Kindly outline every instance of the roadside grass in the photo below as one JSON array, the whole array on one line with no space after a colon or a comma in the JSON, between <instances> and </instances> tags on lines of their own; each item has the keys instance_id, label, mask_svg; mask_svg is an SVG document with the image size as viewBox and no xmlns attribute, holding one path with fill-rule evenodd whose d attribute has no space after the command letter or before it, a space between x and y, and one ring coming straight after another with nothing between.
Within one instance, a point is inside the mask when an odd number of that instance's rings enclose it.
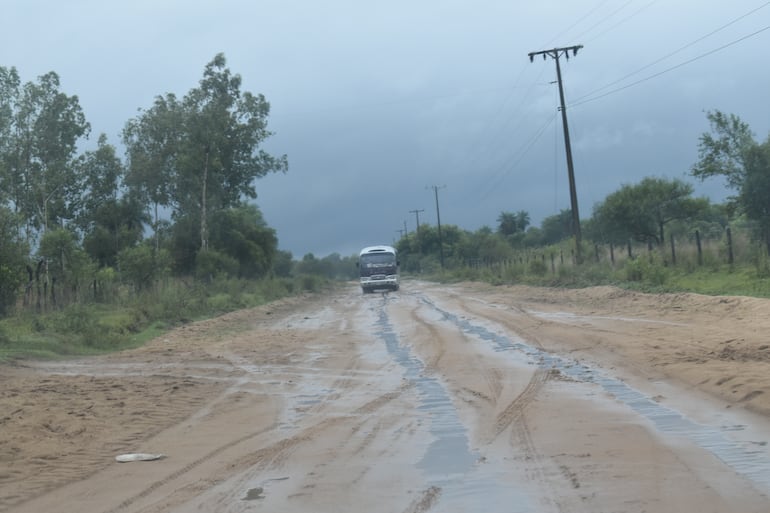
<instances>
[{"instance_id":1,"label":"roadside grass","mask_svg":"<svg viewBox=\"0 0 770 513\"><path fill-rule=\"evenodd\" d=\"M473 268L467 267L436 272L421 278L441 282L480 281L496 285L506 285L519 284L537 286L573 288L606 285L649 293L688 292L709 295L732 295L770 298L770 275L764 267L751 264L732 266L725 264L706 267L672 267L655 259L640 258L621 262L614 267L603 264L587 263L580 266L564 266L553 269L540 261L496 267Z\"/></svg>"},{"instance_id":2,"label":"roadside grass","mask_svg":"<svg viewBox=\"0 0 770 513\"><path fill-rule=\"evenodd\" d=\"M30 309L21 308L14 314L0 319L0 362L28 359L56 359L89 356L119 351L137 347L175 327L191 321L213 317L235 310L258 306L283 297L320 291L334 285L328 280L315 276L300 276L295 278L271 278L255 281L228 279L205 283L187 280L171 280L139 292L120 291L107 302L76 303L63 308L38 313Z\"/></svg>"}]
</instances>

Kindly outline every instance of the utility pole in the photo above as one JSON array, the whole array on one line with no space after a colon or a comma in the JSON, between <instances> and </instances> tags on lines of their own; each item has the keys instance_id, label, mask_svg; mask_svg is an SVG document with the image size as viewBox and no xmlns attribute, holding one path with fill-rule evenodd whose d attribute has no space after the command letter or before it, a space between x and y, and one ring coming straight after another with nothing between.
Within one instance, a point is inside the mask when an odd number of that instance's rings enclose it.
<instances>
[{"instance_id":1,"label":"utility pole","mask_svg":"<svg viewBox=\"0 0 770 513\"><path fill-rule=\"evenodd\" d=\"M444 262L443 247L441 227L440 218L440 214L438 196L438 189L446 186L439 187L433 184L432 189L434 190L436 206L437 218L438 234L439 240L440 260L441 268L444 269Z\"/></svg>"},{"instance_id":2,"label":"utility pole","mask_svg":"<svg viewBox=\"0 0 770 513\"><path fill-rule=\"evenodd\" d=\"M420 238L419 225L420 227L419 218L419 214L420 212L424 212L424 209L417 209L409 211L410 213L414 213L416 217L416 234L418 249L418 253L421 253L421 245Z\"/></svg>"},{"instance_id":3,"label":"utility pole","mask_svg":"<svg viewBox=\"0 0 770 513\"><path fill-rule=\"evenodd\" d=\"M577 45L569 47L557 48L549 50L528 53L531 63L536 55L542 55L544 60L549 56L555 60L561 107L565 145L569 179L570 194L572 217L572 229L576 245L576 258L578 263L582 263L581 244L581 234L579 213L574 172L567 118L565 101L559 59L563 55L568 61L570 51L575 57L579 49L583 49L583 45Z\"/></svg>"},{"instance_id":4,"label":"utility pole","mask_svg":"<svg viewBox=\"0 0 770 513\"><path fill-rule=\"evenodd\" d=\"M404 234L408 239L408 235L407 224L406 220L404 220Z\"/></svg>"}]
</instances>

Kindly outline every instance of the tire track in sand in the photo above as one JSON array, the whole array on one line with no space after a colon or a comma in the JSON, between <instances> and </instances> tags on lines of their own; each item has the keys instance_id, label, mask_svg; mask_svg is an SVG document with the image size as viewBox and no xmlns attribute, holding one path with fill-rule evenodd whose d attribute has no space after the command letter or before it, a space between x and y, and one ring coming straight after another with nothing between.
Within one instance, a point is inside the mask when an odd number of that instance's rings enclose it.
<instances>
[{"instance_id":1,"label":"tire track in sand","mask_svg":"<svg viewBox=\"0 0 770 513\"><path fill-rule=\"evenodd\" d=\"M304 442L311 441L322 432L363 415L371 415L403 394L410 386L405 385L396 390L388 392L360 406L353 411L351 416L341 416L325 419L305 429L293 436L279 440L269 445L247 453L228 463L226 468L219 468L211 472L211 476L229 476L245 470L251 467L266 468L272 465L277 465L286 460L296 446ZM276 429L278 425L273 425L248 434L219 446L197 459L148 486L104 513L117 513L125 510L168 484L221 455L225 451L229 450ZM210 487L212 483L208 481L187 483L167 494L160 502L142 510L147 512L164 511L189 499L196 494ZM365 419L359 421L359 425L365 423Z\"/></svg>"}]
</instances>

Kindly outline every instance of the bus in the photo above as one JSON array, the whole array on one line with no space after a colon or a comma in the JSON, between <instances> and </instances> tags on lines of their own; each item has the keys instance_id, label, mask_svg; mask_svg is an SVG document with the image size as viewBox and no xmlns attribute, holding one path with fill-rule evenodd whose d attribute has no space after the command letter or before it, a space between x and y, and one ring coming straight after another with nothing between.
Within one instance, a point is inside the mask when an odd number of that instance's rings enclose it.
<instances>
[{"instance_id":1,"label":"bus","mask_svg":"<svg viewBox=\"0 0 770 513\"><path fill-rule=\"evenodd\" d=\"M359 269L360 283L363 293L370 293L377 289L385 289L395 291L399 290L399 264L396 249L390 246L379 245L366 247L360 251L359 258L357 265Z\"/></svg>"}]
</instances>

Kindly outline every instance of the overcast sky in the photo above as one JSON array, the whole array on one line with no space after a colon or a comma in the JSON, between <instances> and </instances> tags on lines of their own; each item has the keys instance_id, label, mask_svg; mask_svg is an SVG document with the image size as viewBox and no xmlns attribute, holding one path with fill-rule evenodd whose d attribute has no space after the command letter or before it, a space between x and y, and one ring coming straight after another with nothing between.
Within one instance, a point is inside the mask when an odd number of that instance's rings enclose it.
<instances>
[{"instance_id":1,"label":"overcast sky","mask_svg":"<svg viewBox=\"0 0 770 513\"><path fill-rule=\"evenodd\" d=\"M242 90L264 94L271 105L269 125L274 134L263 146L271 153L289 156L289 173L269 176L257 182L259 207L278 234L279 246L299 258L307 253L351 255L365 245L393 242L404 228L414 231L417 209L421 223L436 224L435 186L438 191L441 222L473 231L485 225L495 228L500 212L528 211L534 225L570 206L555 64L552 58L529 60L527 53L583 44L576 57L561 61L581 218L589 218L594 205L622 185L635 183L647 176L679 178L694 184L697 194L719 202L728 194L719 179L700 183L687 174L697 159L698 136L709 129L705 111L716 110L739 115L763 141L770 130L770 68L767 57L770 44L770 2L759 0L442 0L324 0L4 0L0 50L0 66L16 67L25 83L51 70L60 75L62 92L77 96L92 128L91 145L102 132L118 147L123 126L157 96L170 92L181 96L197 86L206 64L218 53L225 53L229 69L243 78Z\"/></svg>"}]
</instances>

